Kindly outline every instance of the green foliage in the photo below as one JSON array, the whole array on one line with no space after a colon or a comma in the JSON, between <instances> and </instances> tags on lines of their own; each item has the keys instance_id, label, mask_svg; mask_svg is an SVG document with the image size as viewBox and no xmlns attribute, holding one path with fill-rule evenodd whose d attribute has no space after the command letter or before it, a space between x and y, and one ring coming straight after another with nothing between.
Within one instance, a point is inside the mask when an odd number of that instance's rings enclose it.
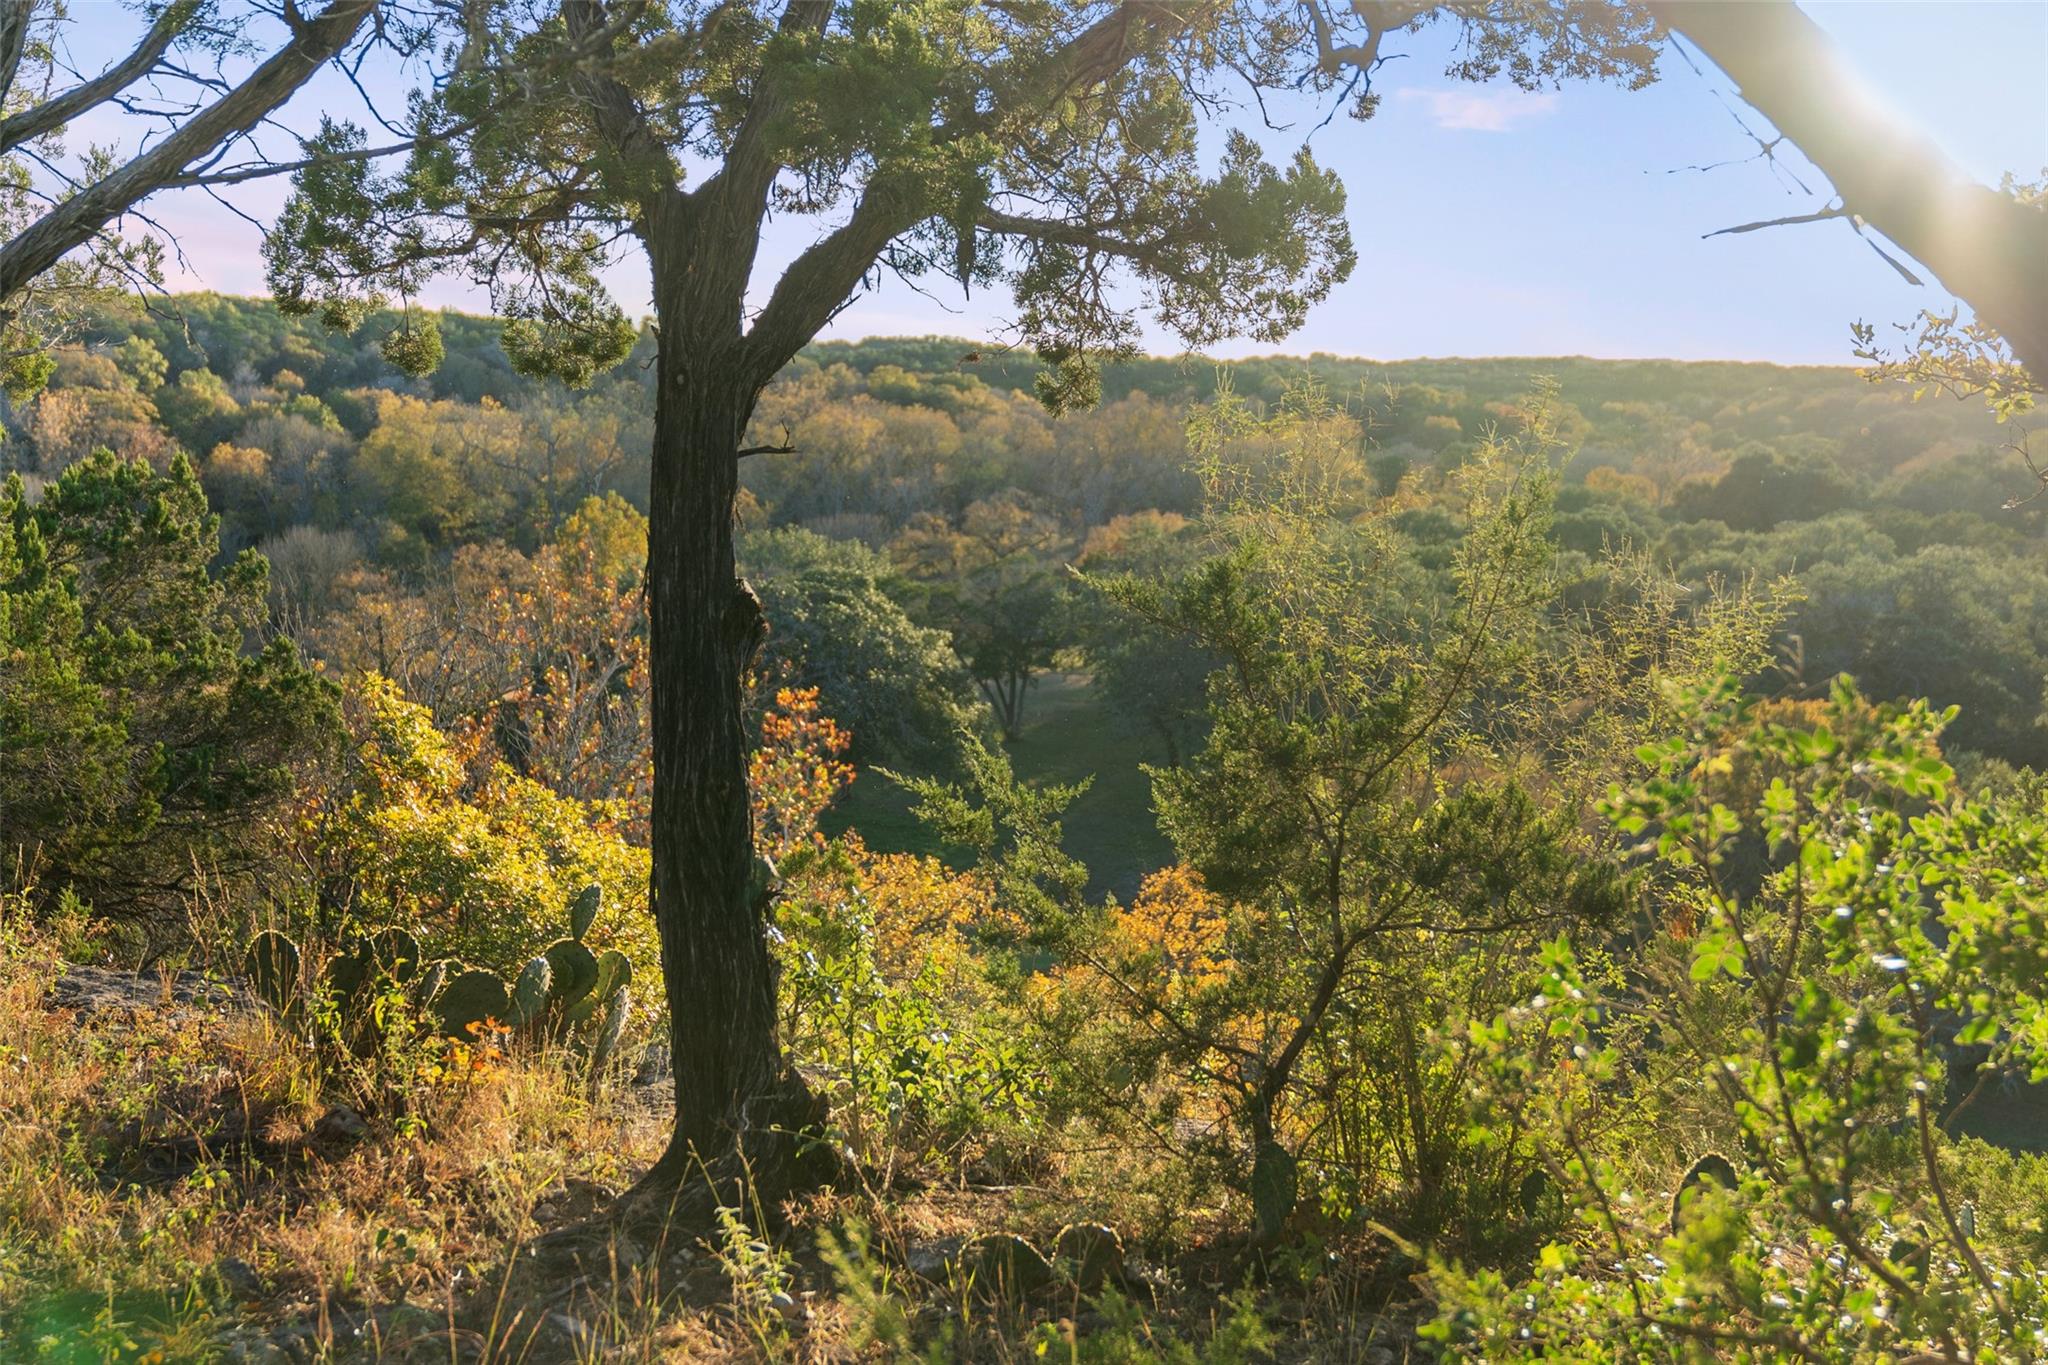
<instances>
[{"instance_id":1,"label":"green foliage","mask_svg":"<svg viewBox=\"0 0 2048 1365\"><path fill-rule=\"evenodd\" d=\"M1785 632L1812 677L1847 668L1879 696L1923 695L1966 708L1951 742L2027 763L2039 760L2042 653L2024 585L2040 578L2042 503L2018 454L1985 448L2011 435L1965 405L1912 404L1901 388L1874 388L1841 371L1740 365L1558 360L1553 422L1584 448L1564 473L1554 525L1567 601L1606 609L1633 591L1604 566L1619 551L1657 560L1694 589L1788 578L1807 603ZM184 294L159 315L91 314L80 349L60 352L49 392L29 408L20 455L52 474L101 443L168 464L173 443L159 409L206 397L177 420L231 550L260 544L271 557L277 616L311 651L319 624L357 595L365 556L436 585L454 548L492 537L543 547L592 489L644 499L651 442L650 376L638 365L614 370L581 399L515 374L492 319L436 314L447 352L441 369L402 404L383 391L401 380L376 347L399 315L372 316L352 339L279 313L271 303ZM1102 410L1051 422L1030 398L1033 362L1013 352L962 363L970 343L902 339L813 345L762 396L751 441L779 444L787 427L797 451L745 461L749 567L781 621L769 653L832 659L861 684L827 685L827 707L855 733L856 757L942 771L953 726L947 711L894 681L951 671L868 593L866 574L913 619L946 627L966 577L937 560L930 592L917 582L917 545L965 544L969 508L1056 509L1058 525L1018 577L1060 586L1066 558L1100 579L1167 568L1139 561L1199 551L1193 533L1160 529L1200 511L1204 490L1188 472L1181 415L1215 383L1210 369L1140 358L1107 373ZM1517 430L1527 362L1425 361L1378 365L1321 357L1230 362L1223 370L1248 401L1276 405L1306 377L1324 384L1371 433L1346 472L1361 511L1380 501L1423 558L1440 559L1458 532L1440 510L1442 489L1491 423ZM1176 762L1204 731L1201 652L1082 593L1051 622L1060 668L1083 663L1125 722ZM1848 508L1819 516L1836 498L1781 497L1729 471L1736 460L1767 475L1856 491ZM832 549L762 548L798 526L833 537ZM419 649L403 638L383 658L352 648L348 660L395 671ZM850 538L903 555L903 569L851 562ZM1382 466L1407 470L1397 498L1384 499ZM436 595L408 581L383 585L385 598ZM1734 500L1717 512L1694 504L1716 488ZM1702 513L1770 529L1724 530ZM431 611L470 610L440 595Z\"/></svg>"},{"instance_id":2,"label":"green foliage","mask_svg":"<svg viewBox=\"0 0 2048 1365\"><path fill-rule=\"evenodd\" d=\"M1692 1204L1706 1197L1706 1187L1711 1186L1730 1191L1737 1190L1740 1183L1736 1169L1726 1157L1718 1153L1709 1152L1696 1159L1685 1171L1673 1196L1669 1223L1671 1232L1677 1233Z\"/></svg>"},{"instance_id":3,"label":"green foliage","mask_svg":"<svg viewBox=\"0 0 2048 1365\"><path fill-rule=\"evenodd\" d=\"M1033 676L1050 665L1065 628L1065 575L1060 565L1069 545L1063 527L1044 505L1013 491L972 502L955 522L932 513L915 519L890 548L920 593L920 614L945 627L1008 740L1016 739Z\"/></svg>"},{"instance_id":4,"label":"green foliage","mask_svg":"<svg viewBox=\"0 0 2048 1365\"><path fill-rule=\"evenodd\" d=\"M1718 520L1739 531L1763 531L1786 521L1812 521L1853 506L1859 492L1830 453L1816 446L1746 448L1735 453L1726 471L1711 483L1688 484L1677 491L1672 512L1688 520Z\"/></svg>"},{"instance_id":5,"label":"green foliage","mask_svg":"<svg viewBox=\"0 0 2048 1365\"><path fill-rule=\"evenodd\" d=\"M173 383L165 385L155 396L155 403L165 425L187 450L208 451L231 436L240 424L242 407L229 392L226 383L209 369L184 369Z\"/></svg>"},{"instance_id":6,"label":"green foliage","mask_svg":"<svg viewBox=\"0 0 2048 1365\"><path fill-rule=\"evenodd\" d=\"M1975 1147L1953 1148L1943 1125L1948 1048L1986 1047L1990 1071L2045 1076L2041 952L2048 839L2038 807L1984 804L1955 793L1936 741L1953 712L1870 705L1845 678L1823 703L1767 708L1724 680L1683 694L1686 729L1642 749L1645 777L1612 793L1608 815L1654 862L1658 919L1673 928L1642 946L1639 984L1609 991L1582 974L1579 953L1562 937L1544 949L1544 981L1527 1003L1471 1028L1469 1049L1484 1062L1479 1121L1497 1135L1537 1134L1546 1164L1580 1212L1570 1235L1545 1249L1532 1279L1436 1266L1443 1315L1433 1332L1458 1355L1484 1359L1692 1360L1711 1346L1757 1359L2034 1358L2048 1329L2035 1243L1979 1215L1964 1183ZM1740 1169L1717 1157L1712 1179L1682 1181L1671 1227L1650 1220L1638 1165L1614 1139L1613 1110L1635 1104L1655 1113L1665 1066L1706 1069L1720 1130L1738 1136L1749 1159ZM1996 1200L2010 1177L1985 1173L1979 1191Z\"/></svg>"},{"instance_id":7,"label":"green foliage","mask_svg":"<svg viewBox=\"0 0 2048 1365\"><path fill-rule=\"evenodd\" d=\"M335 689L304 666L291 642L281 638L250 654L243 643L265 617L266 565L251 552L214 569L218 526L189 463L178 457L164 473L103 451L74 465L32 501L18 476L0 488L0 709L0 782L8 793L8 853L40 864L40 883L51 894L71 888L104 915L161 921L178 913L196 874L238 883L274 852L301 777L332 750L338 723Z\"/></svg>"},{"instance_id":8,"label":"green foliage","mask_svg":"<svg viewBox=\"0 0 2048 1365\"><path fill-rule=\"evenodd\" d=\"M1622 883L1577 833L1568 804L1544 808L1510 777L1517 747L1539 732L1540 695L1484 724L1480 702L1506 693L1543 635L1549 446L1539 422L1525 445L1488 448L1463 473L1450 556L1432 576L1381 523L1351 513L1347 423L1311 393L1268 420L1225 398L1196 437L1217 502L1204 530L1212 557L1166 581L1116 580L1110 592L1144 620L1186 636L1223 665L1210 681L1208 741L1183 766L1153 772L1160 820L1193 873L1154 880L1128 911L1084 902L1085 872L1061 849L1061 814L1074 792L1023 787L1000 758L978 749L969 757L969 791L911 783L939 834L974 851L999 907L1061 965L1061 990L1022 990L1043 1046L1094 1117L1126 1133L1180 1131L1202 1165L1249 1193L1262 1237L1278 1237L1293 1209L1297 1178L1340 1214L1401 1189L1412 1218L1485 1217L1482 1189L1512 1191L1523 1170L1465 1148L1460 1069L1433 1067L1419 1043L1448 1012L1511 996L1525 976L1516 964L1543 925L1612 921L1621 906Z\"/></svg>"},{"instance_id":9,"label":"green foliage","mask_svg":"<svg viewBox=\"0 0 2048 1365\"><path fill-rule=\"evenodd\" d=\"M415 379L431 373L441 364L445 353L438 323L431 314L422 314L416 317L407 309L399 326L388 332L380 344L380 352L399 372Z\"/></svg>"},{"instance_id":10,"label":"green foliage","mask_svg":"<svg viewBox=\"0 0 2048 1365\"><path fill-rule=\"evenodd\" d=\"M1103 1321L1084 1334L1070 1325L1045 1325L1039 1329L1037 1344L1040 1355L1057 1350L1069 1360L1097 1365L1240 1365L1269 1359L1278 1339L1267 1324L1256 1294L1247 1288L1225 1298L1228 1315L1222 1317L1206 1340L1198 1344L1157 1332L1137 1305L1113 1291L1103 1295L1097 1305Z\"/></svg>"},{"instance_id":11,"label":"green foliage","mask_svg":"<svg viewBox=\"0 0 2048 1365\"><path fill-rule=\"evenodd\" d=\"M944 633L915 624L891 591L896 579L883 557L854 542L832 540L794 527L749 533L740 546L741 564L760 597L771 631L763 661L770 675L798 687L817 687L824 711L853 734L855 758L943 771L952 766L960 732L978 724L977 710L964 668Z\"/></svg>"},{"instance_id":12,"label":"green foliage","mask_svg":"<svg viewBox=\"0 0 2048 1365\"><path fill-rule=\"evenodd\" d=\"M927 936L911 941L917 952L893 974L884 961L884 902L921 892L901 885L885 891L832 850L797 870L777 912L785 1036L836 1105L836 1120L856 1153L879 1160L892 1153L953 1160L995 1152L1040 1124L1045 1075L1031 1049L974 991L979 972L971 961L945 949L944 938Z\"/></svg>"}]
</instances>

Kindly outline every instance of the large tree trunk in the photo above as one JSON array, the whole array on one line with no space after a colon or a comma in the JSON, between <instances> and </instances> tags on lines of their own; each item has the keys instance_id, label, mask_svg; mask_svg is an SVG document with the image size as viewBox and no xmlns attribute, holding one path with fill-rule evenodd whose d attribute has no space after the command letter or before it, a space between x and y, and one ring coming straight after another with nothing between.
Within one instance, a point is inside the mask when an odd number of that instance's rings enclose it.
<instances>
[{"instance_id":1,"label":"large tree trunk","mask_svg":"<svg viewBox=\"0 0 2048 1365\"><path fill-rule=\"evenodd\" d=\"M736 334L727 348L700 340L681 316L682 303L661 300L648 564L653 687L652 906L660 941L671 1024L677 1117L670 1148L644 1182L640 1193L697 1208L706 1195L732 1203L743 1188L770 1204L780 1191L802 1182L807 1139L820 1127L821 1113L802 1082L784 1064L777 1035L776 979L767 933L770 900L755 879L742 682L766 632L758 600L737 573L732 520L739 448L758 390L738 360Z\"/></svg>"},{"instance_id":2,"label":"large tree trunk","mask_svg":"<svg viewBox=\"0 0 2048 1365\"><path fill-rule=\"evenodd\" d=\"M2032 377L2048 384L2048 214L1971 180L1927 137L1893 112L1886 98L1856 74L1823 31L1789 0L1735 5L1727 0L1646 0L1648 10L1694 43L1737 84L1742 95L1827 176L1846 207L1936 274L1949 291L1968 302L1978 318L1998 330Z\"/></svg>"}]
</instances>

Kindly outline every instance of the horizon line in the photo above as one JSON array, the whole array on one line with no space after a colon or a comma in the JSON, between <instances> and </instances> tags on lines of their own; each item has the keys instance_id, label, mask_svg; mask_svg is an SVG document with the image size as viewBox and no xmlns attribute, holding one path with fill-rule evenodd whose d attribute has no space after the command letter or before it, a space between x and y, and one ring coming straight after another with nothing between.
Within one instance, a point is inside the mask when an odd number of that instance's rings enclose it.
<instances>
[{"instance_id":1,"label":"horizon line","mask_svg":"<svg viewBox=\"0 0 2048 1365\"><path fill-rule=\"evenodd\" d=\"M1104 370L1141 361L1161 361L1216 365L1260 362L1327 360L1389 365L1426 363L1576 361L1615 364L1743 365L1795 370L1857 371L1865 367L1849 362L1798 361L1736 356L1684 357L1665 355L1595 355L1582 352L1429 354L1393 357L1318 349L1309 351L1266 351L1240 356L1215 356L1196 351L1144 351L1126 361L1104 361ZM994 350L994 355L964 364L977 365L1003 361L1014 353L1018 363L1035 366L1039 363L1031 353L1015 345L998 347L989 342L949 333L872 332L855 337L814 337L803 349L834 345L853 346L874 342L917 342L958 344L969 351ZM276 305L275 297L266 293L242 294L211 288L170 291L140 301L140 312L147 317L155 304L199 295ZM498 315L446 304L418 306L424 311L482 321L503 321ZM652 318L643 316L637 324L642 330L652 325Z\"/></svg>"}]
</instances>

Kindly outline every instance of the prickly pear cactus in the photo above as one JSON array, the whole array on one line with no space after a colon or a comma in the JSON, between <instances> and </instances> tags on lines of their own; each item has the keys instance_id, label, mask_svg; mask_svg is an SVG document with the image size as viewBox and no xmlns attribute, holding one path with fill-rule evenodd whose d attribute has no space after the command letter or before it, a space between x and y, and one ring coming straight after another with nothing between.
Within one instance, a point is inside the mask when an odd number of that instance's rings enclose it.
<instances>
[{"instance_id":1,"label":"prickly pear cactus","mask_svg":"<svg viewBox=\"0 0 2048 1365\"><path fill-rule=\"evenodd\" d=\"M602 904L602 888L599 884L593 883L584 887L570 903L568 910L570 937L580 941L593 925Z\"/></svg>"},{"instance_id":2,"label":"prickly pear cactus","mask_svg":"<svg viewBox=\"0 0 2048 1365\"><path fill-rule=\"evenodd\" d=\"M544 954L551 971L550 1004L556 1009L566 1011L584 999L597 984L599 976L598 960L586 946L572 939L562 939L549 946Z\"/></svg>"},{"instance_id":3,"label":"prickly pear cactus","mask_svg":"<svg viewBox=\"0 0 2048 1365\"><path fill-rule=\"evenodd\" d=\"M632 972L630 960L617 950L607 950L597 957L597 979L589 993L564 1012L564 1021L571 1026L581 1025L596 1017L630 983Z\"/></svg>"},{"instance_id":4,"label":"prickly pear cactus","mask_svg":"<svg viewBox=\"0 0 2048 1365\"><path fill-rule=\"evenodd\" d=\"M1557 1202L1556 1187L1546 1171L1539 1167L1530 1170L1518 1184L1518 1207L1525 1218L1536 1219L1553 1209Z\"/></svg>"},{"instance_id":5,"label":"prickly pear cactus","mask_svg":"<svg viewBox=\"0 0 2048 1365\"><path fill-rule=\"evenodd\" d=\"M278 931L265 931L255 936L245 953L243 965L244 972L257 996L281 1013L290 1008L299 995L302 957L299 947L291 938Z\"/></svg>"},{"instance_id":6,"label":"prickly pear cactus","mask_svg":"<svg viewBox=\"0 0 2048 1365\"><path fill-rule=\"evenodd\" d=\"M1919 1282L1925 1280L1930 1264L1930 1251L1926 1241L1912 1236L1904 1236L1893 1241L1886 1251L1886 1259L1901 1269L1908 1280ZM1924 1238L1925 1228L1915 1228L1917 1232Z\"/></svg>"},{"instance_id":7,"label":"prickly pear cactus","mask_svg":"<svg viewBox=\"0 0 2048 1365\"><path fill-rule=\"evenodd\" d=\"M417 938L407 930L397 927L385 927L349 938L327 965L325 980L329 993L338 1001L346 1003L380 979L402 984L411 981L418 973L422 955Z\"/></svg>"},{"instance_id":8,"label":"prickly pear cactus","mask_svg":"<svg viewBox=\"0 0 2048 1365\"><path fill-rule=\"evenodd\" d=\"M608 949L597 957L598 977L592 993L602 999L608 1000L631 983L632 967L630 959L617 950Z\"/></svg>"},{"instance_id":9,"label":"prickly pear cactus","mask_svg":"<svg viewBox=\"0 0 2048 1365\"><path fill-rule=\"evenodd\" d=\"M1258 1145L1250 1184L1258 1237L1264 1243L1278 1238L1295 1206L1298 1186L1298 1172L1296 1159L1277 1142L1269 1140Z\"/></svg>"},{"instance_id":10,"label":"prickly pear cactus","mask_svg":"<svg viewBox=\"0 0 2048 1365\"><path fill-rule=\"evenodd\" d=\"M422 947L415 935L402 927L389 926L373 931L367 938L370 958L378 970L395 982L403 984L412 981L418 974L423 958Z\"/></svg>"},{"instance_id":11,"label":"prickly pear cactus","mask_svg":"<svg viewBox=\"0 0 2048 1365\"><path fill-rule=\"evenodd\" d=\"M527 963L518 976L510 991L512 1010L511 1022L525 1024L537 1019L548 1003L553 983L553 971L546 956L536 956Z\"/></svg>"},{"instance_id":12,"label":"prickly pear cactus","mask_svg":"<svg viewBox=\"0 0 2048 1365\"><path fill-rule=\"evenodd\" d=\"M609 996L604 1007L604 1013L591 1044L591 1058L593 1071L602 1071L615 1054L623 1037L632 1006L631 990L621 985Z\"/></svg>"},{"instance_id":13,"label":"prickly pear cactus","mask_svg":"<svg viewBox=\"0 0 2048 1365\"><path fill-rule=\"evenodd\" d=\"M488 1020L511 1022L512 1001L505 983L498 974L483 969L469 968L452 974L431 1004L445 1036L460 1038L472 1037L476 1026Z\"/></svg>"}]
</instances>

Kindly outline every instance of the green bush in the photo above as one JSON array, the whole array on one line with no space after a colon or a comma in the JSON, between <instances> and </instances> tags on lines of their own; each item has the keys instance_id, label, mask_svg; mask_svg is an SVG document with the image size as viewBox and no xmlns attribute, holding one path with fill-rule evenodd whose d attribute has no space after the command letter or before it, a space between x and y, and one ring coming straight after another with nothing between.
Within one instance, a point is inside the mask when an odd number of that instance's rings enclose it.
<instances>
[{"instance_id":1,"label":"green bush","mask_svg":"<svg viewBox=\"0 0 2048 1365\"><path fill-rule=\"evenodd\" d=\"M279 638L252 653L245 644L267 619L265 561L250 551L215 569L219 527L189 463L179 455L165 472L102 450L71 466L33 502L17 475L0 488L0 777L7 804L5 857L36 867L39 887L49 898L71 890L102 915L140 923L160 937L182 928L185 903L201 879L245 888L278 848L301 779L335 747L340 729L336 690L304 666L290 640Z\"/></svg>"},{"instance_id":2,"label":"green bush","mask_svg":"<svg viewBox=\"0 0 2048 1365\"><path fill-rule=\"evenodd\" d=\"M1906 1359L2038 1360L2048 1339L2048 1299L2037 1216L2040 1163L1950 1142L1942 1124L1952 1048L1984 1047L1992 1073L2048 1076L2048 832L2038 805L1988 805L1956 794L1936 741L1954 712L1872 706L1842 679L1824 705L1760 707L1727 680L1684 695L1687 728L1640 751L1648 775L1614 792L1606 812L1647 858L1659 933L1636 955L1630 983L1618 989L1592 979L1565 937L1544 948L1542 982L1528 1002L1474 1027L1464 1048L1484 1077L1475 1121L1499 1143L1533 1141L1576 1215L1569 1232L1543 1248L1532 1276L1436 1264L1437 1338L1459 1357L1490 1360ZM1718 1179L1680 1182L1673 1164L1700 1135L1664 1121L1662 1154L1613 1141L1614 1111L1663 1112L1662 1083L1685 1071L1704 1077L1737 1159L1718 1158Z\"/></svg>"}]
</instances>

